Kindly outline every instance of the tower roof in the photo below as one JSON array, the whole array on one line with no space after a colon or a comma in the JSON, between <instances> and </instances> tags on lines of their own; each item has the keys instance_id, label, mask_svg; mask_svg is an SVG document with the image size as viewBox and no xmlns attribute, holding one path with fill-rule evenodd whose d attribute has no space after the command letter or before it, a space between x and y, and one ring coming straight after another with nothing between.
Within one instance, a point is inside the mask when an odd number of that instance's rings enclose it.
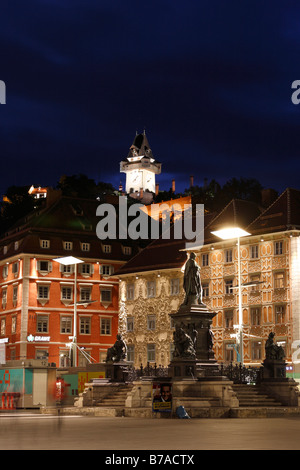
<instances>
[{"instance_id":1,"label":"tower roof","mask_svg":"<svg viewBox=\"0 0 300 470\"><path fill-rule=\"evenodd\" d=\"M139 156L140 157L148 157L154 159L154 157L151 149L149 143L148 139L146 135L145 131L141 134L136 133L136 135L127 155L127 159L130 158Z\"/></svg>"}]
</instances>

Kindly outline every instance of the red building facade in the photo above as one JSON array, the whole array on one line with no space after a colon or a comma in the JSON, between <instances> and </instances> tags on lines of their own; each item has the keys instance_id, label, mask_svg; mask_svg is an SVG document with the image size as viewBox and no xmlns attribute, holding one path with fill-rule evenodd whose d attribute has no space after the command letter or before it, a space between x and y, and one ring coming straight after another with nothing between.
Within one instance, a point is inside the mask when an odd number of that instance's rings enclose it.
<instances>
[{"instance_id":1,"label":"red building facade","mask_svg":"<svg viewBox=\"0 0 300 470\"><path fill-rule=\"evenodd\" d=\"M84 366L87 361L98 362L105 360L107 349L114 344L118 330L118 301L119 281L113 274L133 255L134 247L116 240L103 242L96 237L96 211L99 201L59 197L55 201L22 220L3 236L0 241L0 342L5 344L5 355L7 360L42 359L61 367L70 365L70 346L74 333L74 304L75 298L77 305L76 323L77 361L78 366ZM72 256L82 261L77 267L76 293L75 290L75 265L63 266L54 259Z\"/></svg>"}]
</instances>

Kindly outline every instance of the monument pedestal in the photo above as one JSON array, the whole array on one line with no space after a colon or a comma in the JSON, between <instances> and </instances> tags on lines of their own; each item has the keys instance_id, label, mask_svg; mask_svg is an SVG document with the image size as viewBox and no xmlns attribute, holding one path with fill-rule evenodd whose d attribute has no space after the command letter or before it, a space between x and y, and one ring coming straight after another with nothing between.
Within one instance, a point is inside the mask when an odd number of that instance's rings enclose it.
<instances>
[{"instance_id":1,"label":"monument pedestal","mask_svg":"<svg viewBox=\"0 0 300 470\"><path fill-rule=\"evenodd\" d=\"M193 378L195 379L214 376L218 375L218 366L214 356L213 347L213 334L211 330L212 321L217 312L210 312L204 304L188 304L180 306L179 310L171 315L175 325L174 341L175 347L174 356L170 364L170 375L176 379L183 378ZM184 335L190 339L193 346L194 355L191 352L191 348L184 348L184 342L188 339L184 339ZM181 333L183 340L177 338Z\"/></svg>"},{"instance_id":2,"label":"monument pedestal","mask_svg":"<svg viewBox=\"0 0 300 470\"><path fill-rule=\"evenodd\" d=\"M128 366L126 362L120 362L107 362L105 365L105 377L108 379L113 382L125 382L127 381L128 373Z\"/></svg>"},{"instance_id":3,"label":"monument pedestal","mask_svg":"<svg viewBox=\"0 0 300 470\"><path fill-rule=\"evenodd\" d=\"M282 380L286 379L286 361L282 360L265 359L262 364L263 365L262 372L262 381L266 379L268 380L271 379L277 379Z\"/></svg>"}]
</instances>

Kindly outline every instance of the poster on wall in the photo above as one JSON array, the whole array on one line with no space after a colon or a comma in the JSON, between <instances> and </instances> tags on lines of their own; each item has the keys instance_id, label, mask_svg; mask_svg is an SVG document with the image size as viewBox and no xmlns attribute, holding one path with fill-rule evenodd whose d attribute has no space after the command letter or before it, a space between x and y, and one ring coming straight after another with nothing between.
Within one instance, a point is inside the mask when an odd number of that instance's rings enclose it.
<instances>
[{"instance_id":1,"label":"poster on wall","mask_svg":"<svg viewBox=\"0 0 300 470\"><path fill-rule=\"evenodd\" d=\"M172 412L172 384L165 382L167 383L153 383L152 392L152 407L153 411L158 412Z\"/></svg>"}]
</instances>

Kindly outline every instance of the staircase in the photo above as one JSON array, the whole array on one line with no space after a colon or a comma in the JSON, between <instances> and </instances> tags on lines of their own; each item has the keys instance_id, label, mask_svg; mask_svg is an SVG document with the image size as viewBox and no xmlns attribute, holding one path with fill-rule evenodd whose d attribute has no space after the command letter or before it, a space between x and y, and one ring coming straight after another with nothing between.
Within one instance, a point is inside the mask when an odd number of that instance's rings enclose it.
<instances>
[{"instance_id":1,"label":"staircase","mask_svg":"<svg viewBox=\"0 0 300 470\"><path fill-rule=\"evenodd\" d=\"M259 385L235 384L232 387L232 388L236 394L239 401L239 408L246 407L264 407L262 408L271 407L281 407L283 403L281 403L274 398L266 394L263 390Z\"/></svg>"},{"instance_id":2,"label":"staircase","mask_svg":"<svg viewBox=\"0 0 300 470\"><path fill-rule=\"evenodd\" d=\"M94 405L97 409L96 416L123 416L124 413L125 403L128 393L132 390L133 384L122 384L117 387L112 389L110 394L98 400Z\"/></svg>"}]
</instances>

